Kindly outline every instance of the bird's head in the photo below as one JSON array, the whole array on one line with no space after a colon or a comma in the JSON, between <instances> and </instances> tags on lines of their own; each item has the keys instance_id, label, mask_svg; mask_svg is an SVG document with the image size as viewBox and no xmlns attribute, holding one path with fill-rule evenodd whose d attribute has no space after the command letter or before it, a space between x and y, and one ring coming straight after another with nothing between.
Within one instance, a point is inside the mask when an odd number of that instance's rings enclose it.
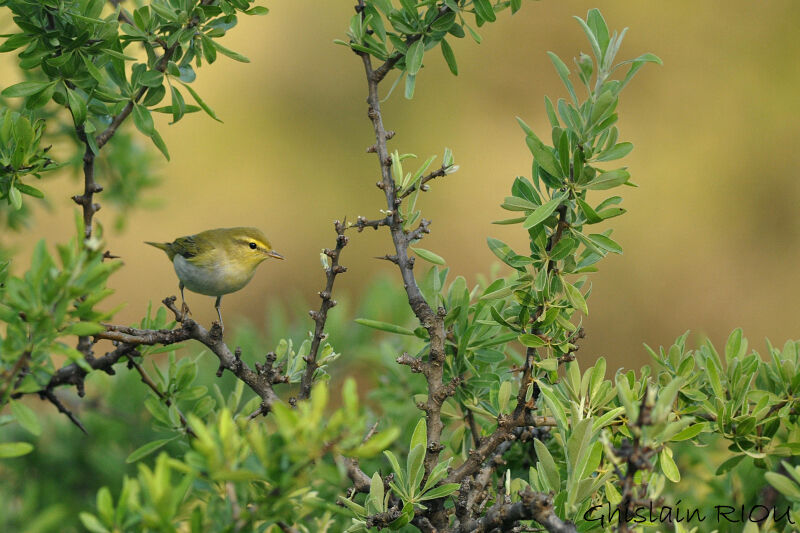
<instances>
[{"instance_id":1,"label":"bird's head","mask_svg":"<svg viewBox=\"0 0 800 533\"><path fill-rule=\"evenodd\" d=\"M269 241L259 229L250 227L238 227L219 230L222 234L229 257L234 261L247 266L254 268L263 261L269 258L284 259L284 257L273 249Z\"/></svg>"}]
</instances>

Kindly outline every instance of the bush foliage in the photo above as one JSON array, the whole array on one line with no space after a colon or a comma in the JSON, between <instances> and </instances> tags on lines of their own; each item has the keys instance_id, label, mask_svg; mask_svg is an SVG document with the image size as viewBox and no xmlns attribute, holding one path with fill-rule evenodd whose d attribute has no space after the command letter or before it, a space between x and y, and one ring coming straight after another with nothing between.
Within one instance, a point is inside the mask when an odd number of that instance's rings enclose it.
<instances>
[{"instance_id":1,"label":"bush foliage","mask_svg":"<svg viewBox=\"0 0 800 533\"><path fill-rule=\"evenodd\" d=\"M442 60L458 75L455 50L466 35L480 43L479 28L523 7L521 0L358 0L341 44L353 55L353 76L363 73L382 198L374 217L335 223L335 246L320 254L325 283L312 327L276 308L264 327L246 327L225 340L219 323L208 329L179 313L170 297L132 326L113 325L114 311L104 309L108 280L121 265L107 251L97 211L99 201L118 206L117 226L123 227L126 212L142 204L142 192L156 185L139 139L146 137L168 160L169 152L151 114L168 113L174 123L190 112L217 115L191 86L202 67L224 57L245 63L248 59L218 43L242 15L265 15L268 10L248 0L160 0L129 2L94 0L1 0L17 27L0 43L0 52L16 55L24 81L3 88L0 101L0 197L3 232L22 231L31 205L48 195L40 176L72 167L84 175L74 238L69 244L37 243L27 272L0 261L0 390L2 529L14 531L222 531L351 532L387 530L435 532L646 530L793 531L800 520L800 452L798 342L753 351L738 328L723 347L687 347L685 333L670 347L650 351L652 365L609 372L603 358L591 363L576 356L594 273L607 255L623 253L612 235L613 219L625 214L620 191L634 184L622 160L634 147L619 137L617 106L622 91L645 64L662 62L649 52L627 61L618 58L625 31L611 31L598 9L576 19L589 44L570 66L555 54L548 54L567 94L544 100L551 134L544 136L518 118L531 158L531 175L509 179L510 191L500 206L510 213L495 224L513 225L528 238L522 251L488 235L487 245L503 264L472 287L421 242L431 229L416 200L459 169L447 148L439 164L390 148L380 100L402 81L409 100L425 63ZM347 243L367 227L387 232L393 249L384 257L400 275L368 283L362 300L352 306L334 299L336 277L346 271ZM85 437L23 400L36 394L90 436ZM90 391L80 419L59 391L72 386L83 397L86 381ZM75 152L58 162L50 153L50 144L67 139Z\"/></svg>"}]
</instances>

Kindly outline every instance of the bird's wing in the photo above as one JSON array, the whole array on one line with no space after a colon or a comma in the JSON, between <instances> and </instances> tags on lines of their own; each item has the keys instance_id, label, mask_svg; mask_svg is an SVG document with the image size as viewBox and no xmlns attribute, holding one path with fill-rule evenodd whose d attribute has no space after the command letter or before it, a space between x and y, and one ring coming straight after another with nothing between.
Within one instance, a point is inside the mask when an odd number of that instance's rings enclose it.
<instances>
[{"instance_id":1,"label":"bird's wing","mask_svg":"<svg viewBox=\"0 0 800 533\"><path fill-rule=\"evenodd\" d=\"M193 236L179 237L169 245L174 254L180 255L188 259L197 256L199 252L197 245Z\"/></svg>"}]
</instances>

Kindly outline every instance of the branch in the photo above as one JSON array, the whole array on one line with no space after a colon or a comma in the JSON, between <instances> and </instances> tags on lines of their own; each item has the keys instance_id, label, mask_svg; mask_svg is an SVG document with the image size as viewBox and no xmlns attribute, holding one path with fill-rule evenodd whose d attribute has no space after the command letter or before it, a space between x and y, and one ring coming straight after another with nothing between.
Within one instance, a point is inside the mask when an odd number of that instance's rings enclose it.
<instances>
[{"instance_id":1,"label":"branch","mask_svg":"<svg viewBox=\"0 0 800 533\"><path fill-rule=\"evenodd\" d=\"M419 187L423 192L428 190L426 183L438 177L444 177L453 166L453 165L448 166L442 165L440 168L424 176L420 179L418 184L415 184L410 187L399 196L399 199L404 199L415 191Z\"/></svg>"},{"instance_id":2,"label":"branch","mask_svg":"<svg viewBox=\"0 0 800 533\"><path fill-rule=\"evenodd\" d=\"M163 394L147 373L135 359L129 357L129 362L130 366L134 367L140 375L142 382L146 384L158 397L168 407L172 406L172 400ZM192 437L196 437L196 435L189 425L188 422L182 412L176 407L177 412L181 423L187 434Z\"/></svg>"},{"instance_id":3,"label":"branch","mask_svg":"<svg viewBox=\"0 0 800 533\"><path fill-rule=\"evenodd\" d=\"M48 389L49 390L40 391L40 396L42 399L46 399L56 407L60 413L65 414L73 424L75 424L84 434L88 435L88 432L78 418L67 408L63 404L57 397L53 391Z\"/></svg>"},{"instance_id":4,"label":"branch","mask_svg":"<svg viewBox=\"0 0 800 533\"><path fill-rule=\"evenodd\" d=\"M220 371L229 370L262 398L262 403L267 409L275 402L280 400L272 388L272 377L252 369L242 360L238 349L232 353L222 339L220 326L216 323L209 331L191 319L183 319L181 326L171 330L143 330L124 326L106 325L107 331L96 334L94 339L102 339L116 341L132 346L147 345L170 345L187 340L195 340L201 342L220 360ZM164 300L164 304L176 313L174 303L176 298L173 296Z\"/></svg>"},{"instance_id":5,"label":"branch","mask_svg":"<svg viewBox=\"0 0 800 533\"><path fill-rule=\"evenodd\" d=\"M383 123L378 92L378 84L392 66L392 58L382 65L379 70L373 70L370 56L364 53L360 53L364 66L368 89L368 115L372 122L376 141L375 145L381 171L381 188L384 192L388 210L391 214L387 218L396 254L392 258L399 268L408 299L409 305L421 324L428 332L430 340L430 350L428 359L425 363L423 372L428 383L428 399L425 407L427 428L427 450L424 464L426 477L436 465L442 446L440 442L443 425L441 418L441 406L448 395L449 389L443 384L443 369L445 357L445 338L444 319L447 313L442 307L434 311L424 298L413 274L414 261L408 255L408 246L414 238L419 238L422 232L427 232L428 221L424 221L412 234L406 234L402 227L402 222L395 211L398 199L392 174L386 139L387 133Z\"/></svg>"},{"instance_id":6,"label":"branch","mask_svg":"<svg viewBox=\"0 0 800 533\"><path fill-rule=\"evenodd\" d=\"M326 285L324 290L318 293L322 300L319 311L310 311L310 315L315 322L315 329L309 354L305 357L306 368L301 380L299 399L306 399L310 397L314 374L318 367L317 358L321 342L327 336L324 331L328 311L338 303L332 297L332 292L335 279L338 274L346 272L346 268L339 264L341 250L348 244L348 237L344 235L348 225L337 220L333 224L337 235L336 246L333 250L325 248L324 253L330 258L331 264L326 270ZM364 220L359 216L359 221Z\"/></svg>"},{"instance_id":7,"label":"branch","mask_svg":"<svg viewBox=\"0 0 800 533\"><path fill-rule=\"evenodd\" d=\"M485 516L480 520L459 526L458 533L487 533L495 531L509 531L514 528L517 522L524 520L534 520L543 526L549 533L578 533L575 525L571 522L562 520L555 514L551 495L533 491L529 488L520 493L521 501L511 504L499 502L490 508Z\"/></svg>"}]
</instances>

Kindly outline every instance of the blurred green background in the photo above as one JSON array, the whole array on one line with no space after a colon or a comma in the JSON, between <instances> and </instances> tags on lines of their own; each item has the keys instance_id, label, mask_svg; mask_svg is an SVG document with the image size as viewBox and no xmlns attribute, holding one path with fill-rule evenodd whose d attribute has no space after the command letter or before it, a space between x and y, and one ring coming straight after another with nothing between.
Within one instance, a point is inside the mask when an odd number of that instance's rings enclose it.
<instances>
[{"instance_id":1,"label":"blurred green background","mask_svg":"<svg viewBox=\"0 0 800 533\"><path fill-rule=\"evenodd\" d=\"M495 236L522 250L526 239L518 228L489 225L505 213L498 207L516 175L529 175L531 158L514 116L520 116L540 133L545 131L543 95L563 96L561 85L544 51L553 50L568 62L588 45L574 16L599 6L612 28L630 27L619 58L626 59L650 51L662 57L664 67L646 66L623 95L619 109L621 138L637 145L626 163L640 188L624 190L627 215L611 222L626 254L608 258L595 276L580 359L608 358L610 367L636 367L647 360L641 344L665 345L688 328L721 344L731 329L740 325L754 342L768 335L778 343L797 336L797 313L792 310L800 295L797 273L800 227L797 135L800 40L796 38L800 4L792 1L707 3L614 1L526 2L521 11L479 31L485 40L479 47L469 38L453 43L461 74L451 77L439 53L432 54L419 78L414 101L406 101L399 90L384 105L386 126L398 133L389 148L425 157L451 147L462 170L436 182L422 200L423 215L435 221L423 246L445 257L453 271L473 280L497 261L486 246L486 236ZM134 210L123 233L111 231L114 214L107 208L96 217L107 226L109 247L127 266L112 278L113 304L128 302L116 321L133 322L141 317L148 302L177 292L176 278L163 253L145 246L142 240L168 240L215 226L250 225L261 227L288 261L264 264L246 290L224 298L225 324L266 323L269 304L303 298L314 305L323 280L318 251L334 244L333 218L378 217L384 198L376 187L376 156L364 152L373 141L365 104L366 91L360 59L331 41L342 38L352 12L351 2L268 1L269 16L244 18L223 44L248 56L253 62L246 66L224 58L200 72L195 87L225 124L194 114L174 126L160 128L172 154L172 163L156 165L164 184L149 195L160 208ZM17 245L25 257L40 236L59 243L71 237L74 204L68 198L80 190L78 181L64 174L45 177L51 210L41 212L28 232L1 236L5 244ZM392 265L371 258L389 251L388 233L367 231L354 237L342 258L350 273L337 279L337 293L359 298L366 280L392 270ZM196 318L208 323L215 317L211 298L191 294L188 300ZM18 81L14 54L1 54L0 73L3 87ZM0 17L0 34L12 29L9 19Z\"/></svg>"}]
</instances>

